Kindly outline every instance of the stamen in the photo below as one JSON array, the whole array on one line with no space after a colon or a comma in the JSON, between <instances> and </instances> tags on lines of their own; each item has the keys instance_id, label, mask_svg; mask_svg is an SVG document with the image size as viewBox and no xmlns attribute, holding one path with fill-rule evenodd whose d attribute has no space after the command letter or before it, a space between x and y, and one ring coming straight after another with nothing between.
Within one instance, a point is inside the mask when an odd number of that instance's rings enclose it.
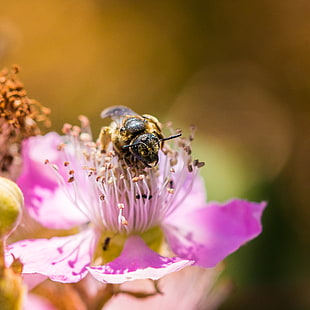
<instances>
[{"instance_id":1,"label":"stamen","mask_svg":"<svg viewBox=\"0 0 310 310\"><path fill-rule=\"evenodd\" d=\"M192 164L188 164L187 168L188 166L188 170L191 174L193 172L193 168Z\"/></svg>"},{"instance_id":2,"label":"stamen","mask_svg":"<svg viewBox=\"0 0 310 310\"><path fill-rule=\"evenodd\" d=\"M67 123L66 122L63 126L62 131L65 135L69 135L72 128L72 125Z\"/></svg>"},{"instance_id":3,"label":"stamen","mask_svg":"<svg viewBox=\"0 0 310 310\"><path fill-rule=\"evenodd\" d=\"M174 193L174 189L172 188L167 188L167 192L170 194L173 194Z\"/></svg>"},{"instance_id":4,"label":"stamen","mask_svg":"<svg viewBox=\"0 0 310 310\"><path fill-rule=\"evenodd\" d=\"M56 164L52 164L51 166L56 172L57 170L58 172L59 168Z\"/></svg>"},{"instance_id":5,"label":"stamen","mask_svg":"<svg viewBox=\"0 0 310 310\"><path fill-rule=\"evenodd\" d=\"M200 168L204 166L205 164L205 162L199 162L197 165L198 168Z\"/></svg>"},{"instance_id":6,"label":"stamen","mask_svg":"<svg viewBox=\"0 0 310 310\"><path fill-rule=\"evenodd\" d=\"M166 217L176 209L189 192L197 171L204 163L191 159L190 138L171 139L171 142L165 143L165 149L159 151L163 153L158 166L148 169L142 169L137 166L128 166L125 160L119 158L117 153L107 150L103 154L99 145L94 143L78 128L68 125L64 128L68 133L66 145L70 143L72 147L68 148L68 152L63 148L64 154L68 157L68 161L64 162L64 166L68 168L68 178L67 182L72 183L73 191L67 189L70 197L79 210L86 214L92 223L102 231L112 231L118 233L130 233L134 232L141 233L161 223L162 219ZM74 168L69 170L70 162L78 160ZM82 191L81 187L87 181L87 191ZM103 248L107 248L109 241L103 242ZM177 150L171 149L170 144L177 146ZM172 135L177 134L171 128ZM59 172L59 177L63 179ZM72 148L74 152L72 156Z\"/></svg>"},{"instance_id":7,"label":"stamen","mask_svg":"<svg viewBox=\"0 0 310 310\"><path fill-rule=\"evenodd\" d=\"M137 183L139 181L139 177L133 177L132 180L133 183Z\"/></svg>"},{"instance_id":8,"label":"stamen","mask_svg":"<svg viewBox=\"0 0 310 310\"><path fill-rule=\"evenodd\" d=\"M109 244L111 240L111 237L107 237L104 241L103 246L102 247L103 251L107 251Z\"/></svg>"},{"instance_id":9,"label":"stamen","mask_svg":"<svg viewBox=\"0 0 310 310\"><path fill-rule=\"evenodd\" d=\"M63 142L61 145L60 143L57 147L58 152L59 151L63 151L65 147L65 145Z\"/></svg>"},{"instance_id":10,"label":"stamen","mask_svg":"<svg viewBox=\"0 0 310 310\"><path fill-rule=\"evenodd\" d=\"M189 155L191 155L192 152L190 147L191 146L188 145L184 146L184 148L185 152Z\"/></svg>"}]
</instances>

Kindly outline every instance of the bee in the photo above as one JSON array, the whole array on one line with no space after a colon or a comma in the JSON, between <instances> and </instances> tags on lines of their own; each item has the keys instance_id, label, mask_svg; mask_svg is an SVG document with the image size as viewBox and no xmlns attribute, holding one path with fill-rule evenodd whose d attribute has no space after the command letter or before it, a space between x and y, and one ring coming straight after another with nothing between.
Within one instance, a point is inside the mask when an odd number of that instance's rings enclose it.
<instances>
[{"instance_id":1,"label":"bee","mask_svg":"<svg viewBox=\"0 0 310 310\"><path fill-rule=\"evenodd\" d=\"M159 158L158 154L163 145L164 141L176 138L182 135L181 133L164 138L161 124L156 117L146 114L141 116L129 108L124 106L112 106L102 111L101 118L111 118L113 122L108 126L102 127L99 139L104 153L107 149L108 145L112 142L114 151L129 164L133 166L140 162L145 167L151 168L157 165Z\"/></svg>"}]
</instances>

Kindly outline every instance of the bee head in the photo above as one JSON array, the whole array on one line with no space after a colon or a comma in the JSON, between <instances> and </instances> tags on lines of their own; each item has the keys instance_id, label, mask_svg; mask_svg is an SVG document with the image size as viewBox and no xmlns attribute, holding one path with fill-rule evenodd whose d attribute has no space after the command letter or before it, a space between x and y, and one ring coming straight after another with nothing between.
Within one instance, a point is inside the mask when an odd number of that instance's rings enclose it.
<instances>
[{"instance_id":1,"label":"bee head","mask_svg":"<svg viewBox=\"0 0 310 310\"><path fill-rule=\"evenodd\" d=\"M151 133L147 133L140 135L135 138L130 145L124 147L129 147L130 151L135 158L143 162L146 166L150 168L154 166L158 163L158 154L160 146L160 139L155 135Z\"/></svg>"},{"instance_id":2,"label":"bee head","mask_svg":"<svg viewBox=\"0 0 310 310\"><path fill-rule=\"evenodd\" d=\"M146 133L138 136L134 139L132 141L129 145L126 145L122 148L129 148L132 155L137 159L143 162L145 166L151 168L157 165L159 159L158 154L160 148L161 142L175 138L181 136L181 133L164 139L159 139L155 134L151 133Z\"/></svg>"}]
</instances>

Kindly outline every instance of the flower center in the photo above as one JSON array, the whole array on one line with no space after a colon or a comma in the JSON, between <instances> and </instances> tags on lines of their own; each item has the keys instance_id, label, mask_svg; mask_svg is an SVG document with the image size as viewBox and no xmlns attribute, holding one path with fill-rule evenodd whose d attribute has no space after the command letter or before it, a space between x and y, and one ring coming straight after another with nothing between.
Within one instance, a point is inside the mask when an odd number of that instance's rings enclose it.
<instances>
[{"instance_id":1,"label":"flower center","mask_svg":"<svg viewBox=\"0 0 310 310\"><path fill-rule=\"evenodd\" d=\"M174 149L167 144L159 151L159 164L151 168L143 168L136 166L128 166L125 160L121 159L113 149L111 142L111 148L102 153L98 144L93 142L88 129L66 125L64 129L65 137L64 143L59 147L63 161L63 167L54 167L61 186L75 206L87 217L88 221L101 234L100 247L102 253L102 247L108 248L110 243L114 239L115 251L120 248L126 236L136 234L148 236L149 232L154 228L161 226L166 217L170 216L174 211L180 205L191 189L193 182L198 170L203 164L197 160L192 161L190 145L193 136L187 139L183 137L174 141ZM146 243L153 243L147 239Z\"/></svg>"}]
</instances>

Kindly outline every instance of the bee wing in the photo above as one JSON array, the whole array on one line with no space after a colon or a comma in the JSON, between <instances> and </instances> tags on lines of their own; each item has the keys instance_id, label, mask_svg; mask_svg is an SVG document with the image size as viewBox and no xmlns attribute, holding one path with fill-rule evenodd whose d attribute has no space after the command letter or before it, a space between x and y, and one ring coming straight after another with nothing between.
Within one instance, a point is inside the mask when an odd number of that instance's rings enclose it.
<instances>
[{"instance_id":1,"label":"bee wing","mask_svg":"<svg viewBox=\"0 0 310 310\"><path fill-rule=\"evenodd\" d=\"M121 118L123 116L138 115L138 114L129 108L125 106L112 106L103 110L100 115L103 119L108 117L112 119L113 121L118 122Z\"/></svg>"}]
</instances>

